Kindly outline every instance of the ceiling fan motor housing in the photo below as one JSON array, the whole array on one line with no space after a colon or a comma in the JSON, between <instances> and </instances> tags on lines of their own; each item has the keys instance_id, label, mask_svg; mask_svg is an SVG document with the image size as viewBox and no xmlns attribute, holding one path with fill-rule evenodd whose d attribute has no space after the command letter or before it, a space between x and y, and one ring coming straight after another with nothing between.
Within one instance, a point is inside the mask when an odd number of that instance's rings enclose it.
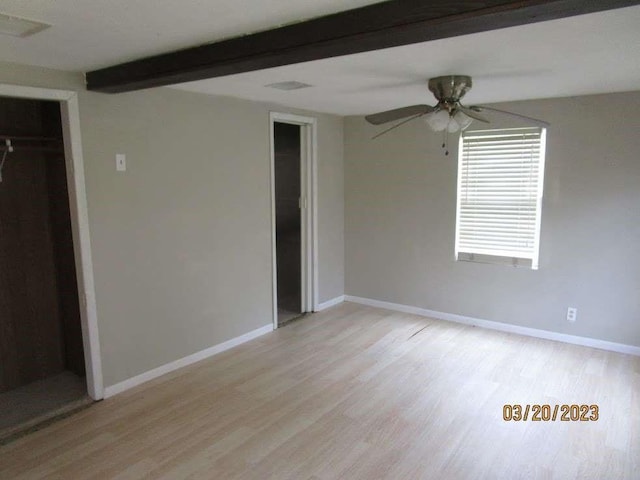
<instances>
[{"instance_id":1,"label":"ceiling fan motor housing","mask_svg":"<svg viewBox=\"0 0 640 480\"><path fill-rule=\"evenodd\" d=\"M448 75L429 79L428 86L429 90L434 94L440 105L450 111L456 106L460 100L472 86L472 80L470 76L458 75Z\"/></svg>"}]
</instances>

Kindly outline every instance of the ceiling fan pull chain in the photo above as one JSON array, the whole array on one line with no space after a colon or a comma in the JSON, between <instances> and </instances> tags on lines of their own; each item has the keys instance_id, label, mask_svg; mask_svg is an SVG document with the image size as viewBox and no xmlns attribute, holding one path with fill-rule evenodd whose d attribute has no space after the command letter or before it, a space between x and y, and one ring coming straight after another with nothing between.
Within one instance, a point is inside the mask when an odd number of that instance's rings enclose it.
<instances>
[{"instance_id":1,"label":"ceiling fan pull chain","mask_svg":"<svg viewBox=\"0 0 640 480\"><path fill-rule=\"evenodd\" d=\"M449 136L448 129L444 129L443 132L443 140L442 147L445 151L445 156L447 156L449 155L448 144L449 140Z\"/></svg>"}]
</instances>

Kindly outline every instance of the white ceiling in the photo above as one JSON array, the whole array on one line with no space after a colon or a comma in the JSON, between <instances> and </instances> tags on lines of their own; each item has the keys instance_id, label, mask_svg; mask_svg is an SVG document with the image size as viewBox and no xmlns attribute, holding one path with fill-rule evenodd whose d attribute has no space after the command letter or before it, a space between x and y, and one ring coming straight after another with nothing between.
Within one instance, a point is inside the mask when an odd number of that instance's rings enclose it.
<instances>
[{"instance_id":1,"label":"white ceiling","mask_svg":"<svg viewBox=\"0 0 640 480\"><path fill-rule=\"evenodd\" d=\"M87 71L147 56L241 35L379 2L380 0L113 0L0 0L0 13L12 15L49 24L53 26L35 36L21 39L0 35L0 60L74 71Z\"/></svg>"},{"instance_id":2,"label":"white ceiling","mask_svg":"<svg viewBox=\"0 0 640 480\"><path fill-rule=\"evenodd\" d=\"M465 99L467 104L484 103L625 91L640 90L640 6L611 11L387 49L183 84L175 87L198 92L269 101L288 106L343 115L366 114L387 109L420 103L435 104L425 82L429 77L447 74L464 74L473 76L474 86ZM316 85L312 88L284 92L263 87L286 79Z\"/></svg>"},{"instance_id":3,"label":"white ceiling","mask_svg":"<svg viewBox=\"0 0 640 480\"><path fill-rule=\"evenodd\" d=\"M433 103L426 86L426 78L454 73L474 76L474 87L465 99L467 104L640 90L640 6L418 44L311 62L178 85L179 89L271 102L287 106L343 115L362 114L418 103ZM54 27L24 40L0 35L0 60L71 70L85 71L145 56L255 31L377 2L369 0L264 0L136 0L55 0L1 0L0 12L50 23ZM313 84L312 88L290 91L273 90L264 85L290 80Z\"/></svg>"}]
</instances>

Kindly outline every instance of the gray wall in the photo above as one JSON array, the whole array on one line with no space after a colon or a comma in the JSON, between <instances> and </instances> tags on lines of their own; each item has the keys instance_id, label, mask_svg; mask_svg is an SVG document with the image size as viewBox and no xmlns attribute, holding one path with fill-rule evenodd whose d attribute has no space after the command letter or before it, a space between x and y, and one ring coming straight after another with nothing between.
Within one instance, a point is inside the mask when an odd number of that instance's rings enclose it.
<instances>
[{"instance_id":1,"label":"gray wall","mask_svg":"<svg viewBox=\"0 0 640 480\"><path fill-rule=\"evenodd\" d=\"M81 76L11 64L0 64L0 82L78 90L100 338L106 387L146 371L271 323L271 244L269 158L269 106L252 102L210 97L164 88L118 95L95 94L83 91ZM330 299L344 292L343 239L343 196L342 119L329 115L311 114L318 118L318 166L320 302ZM127 173L115 172L114 154L127 154Z\"/></svg>"},{"instance_id":2,"label":"gray wall","mask_svg":"<svg viewBox=\"0 0 640 480\"><path fill-rule=\"evenodd\" d=\"M548 132L540 256L540 268L536 271L503 266L454 261L457 149L455 139L450 157L445 157L441 149L441 135L431 133L420 120L373 141L369 139L376 130L357 117L345 119L345 194L346 294L353 295L489 320L640 346L640 134L640 92L627 93L503 104L499 107L550 121L552 125ZM578 321L572 324L565 320L567 306L578 307Z\"/></svg>"}]
</instances>

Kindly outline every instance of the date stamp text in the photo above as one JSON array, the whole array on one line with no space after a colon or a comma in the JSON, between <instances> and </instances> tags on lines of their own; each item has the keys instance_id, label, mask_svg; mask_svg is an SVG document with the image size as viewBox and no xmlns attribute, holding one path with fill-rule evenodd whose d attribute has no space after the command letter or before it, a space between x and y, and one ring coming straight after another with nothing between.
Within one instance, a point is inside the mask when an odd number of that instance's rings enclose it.
<instances>
[{"instance_id":1,"label":"date stamp text","mask_svg":"<svg viewBox=\"0 0 640 480\"><path fill-rule=\"evenodd\" d=\"M503 417L504 421L541 421L545 422L552 421L563 421L568 422L583 421L597 421L599 418L599 406L594 404L590 405L566 404L559 405L539 404L505 404L503 408Z\"/></svg>"}]
</instances>

